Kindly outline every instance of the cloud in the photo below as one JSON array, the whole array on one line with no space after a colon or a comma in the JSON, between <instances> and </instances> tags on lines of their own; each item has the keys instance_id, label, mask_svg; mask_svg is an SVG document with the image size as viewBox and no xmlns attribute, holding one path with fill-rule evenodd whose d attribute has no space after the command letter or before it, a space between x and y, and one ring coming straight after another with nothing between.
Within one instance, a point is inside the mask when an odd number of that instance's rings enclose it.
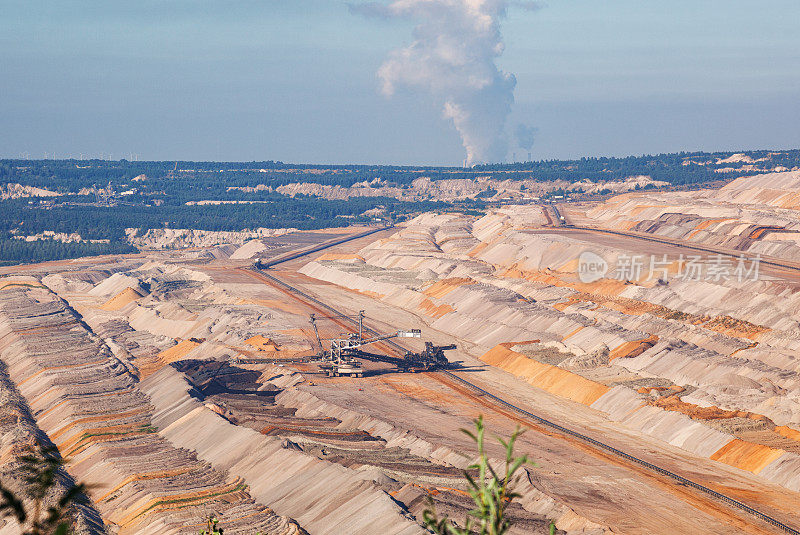
<instances>
[{"instance_id":1,"label":"cloud","mask_svg":"<svg viewBox=\"0 0 800 535\"><path fill-rule=\"evenodd\" d=\"M513 74L500 70L494 62L505 50L499 25L510 5L531 9L541 7L541 3L504 0L393 0L387 4L376 2L350 5L350 11L364 16L390 19L407 19L416 21L411 45L392 51L378 70L384 95L391 96L400 88L423 91L433 96L441 106L444 117L451 120L461 137L466 153L468 164L494 162L504 160L508 151L508 143L505 127L514 99L515 78Z\"/></svg>"}]
</instances>

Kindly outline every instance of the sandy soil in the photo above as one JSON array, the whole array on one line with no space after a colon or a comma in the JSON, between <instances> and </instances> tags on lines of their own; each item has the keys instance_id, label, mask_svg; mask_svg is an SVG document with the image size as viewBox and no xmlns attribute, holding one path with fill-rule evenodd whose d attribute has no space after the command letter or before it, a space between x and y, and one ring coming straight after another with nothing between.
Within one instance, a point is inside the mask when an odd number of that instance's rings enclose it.
<instances>
[{"instance_id":1,"label":"sandy soil","mask_svg":"<svg viewBox=\"0 0 800 535\"><path fill-rule=\"evenodd\" d=\"M420 497L439 487L466 465L473 445L459 430L483 413L493 434L508 435L518 425L526 429L518 448L537 462L524 483L524 508L516 512L526 532L544 532L551 519L566 533L668 533L701 531L707 533L774 533L774 529L753 517L589 445L525 421L437 373L399 374L387 365L368 363L365 378L326 378L311 363L277 363L279 358L310 354L316 344L307 314L320 311L247 269L251 260L189 255L181 251L58 262L0 270L32 289L0 285L0 302L7 317L0 336L1 359L13 363L12 376L35 410L36 424L50 434L65 428L97 433L81 415L104 410L82 392L61 393L73 365L91 370L92 388L117 390L128 405L100 418L116 425L117 418L135 418L159 452L148 460L148 473L166 473L180 456L181 468L200 467L216 481L247 482L225 507L242 518L236 499L285 532L293 517L311 533L371 533L369 524L349 526L348 510L352 518L373 515L376 523L402 534L419 532ZM639 333L641 313L632 314L615 300L623 285L606 284L603 305L582 302L557 271L538 272L534 282L495 275L490 261L478 258L532 237L651 254L686 252L680 247L580 231L534 228L545 219L537 212L511 243L501 242L482 247L461 222L430 234L411 228L407 233L414 258L459 259L453 277L437 283L433 271L421 278L410 268L380 269L368 264L363 249L388 243L399 229L391 229L286 263L273 270L274 275L347 313L367 312L367 325L382 333L421 327L424 338L403 340L404 348L421 350L425 341L459 346L447 356L461 367L454 373L531 412L581 432L742 501L791 525L800 525L796 510L800 494L746 471L672 445L612 418L609 411L589 407L595 398L578 403L536 387L529 380L485 363L487 350L504 345L476 341L469 332L456 336L440 320L457 314L459 303L445 304L443 299L469 285L521 307L535 304L507 288L530 284L563 322L565 339L613 320L620 323L614 338L625 351L613 353L617 362L630 358L649 333ZM116 459L142 437L137 435L86 446L82 465L71 468L82 477L103 477L84 459L103 458L120 482L143 472L129 455L124 463ZM377 291L353 290L297 272L319 256L326 263L364 262L351 273L374 277ZM262 358L263 363L242 364L248 397L233 390L204 391L218 360L234 361L237 357ZM775 332L759 333L761 346L715 331L688 329L696 342L741 356L774 342ZM132 496L97 508L101 515L127 522L144 514L148 525L177 522L168 509L145 513L122 511L136 500ZM426 288L428 304L417 308L391 305L377 290L397 283ZM647 374L625 369L583 367L586 380L634 385ZM328 240L339 232L296 233L269 253L279 254ZM47 363L34 344L20 345L14 340L26 336L52 340L47 358L65 361L59 373L41 372L32 363ZM203 505L202 480L169 479L170 495L190 495ZM766 441L764 425L754 426L744 417L725 423L756 443ZM27 291L45 304L40 320L13 309ZM439 498L441 506L460 514L465 507L458 489L449 489ZM341 334L342 324L321 324L323 338ZM153 496L163 496L167 491L156 482L144 484ZM56 322L44 312L55 307L70 322ZM645 387L668 389L670 381L657 377ZM563 366L566 360L540 351L548 364ZM499 306L469 295L478 310ZM791 426L772 445L795 440ZM269 340L269 351L258 351L252 340ZM738 456L736 442L720 455ZM584 363L586 355L570 354L573 362ZM501 449L493 444L490 454L500 457ZM258 392L273 392L266 403ZM69 344L79 336L83 346ZM578 323L576 310L586 315Z\"/></svg>"},{"instance_id":2,"label":"sandy soil","mask_svg":"<svg viewBox=\"0 0 800 535\"><path fill-rule=\"evenodd\" d=\"M531 427L521 442L542 467L534 472L547 494L557 496L578 512L619 532L634 533L674 533L678 525L688 530L699 522L719 533L735 533L749 525L756 532L764 528L725 507L715 505L704 498L619 462L598 451L560 438L545 429ZM470 345L459 339L459 350L450 360L461 360L473 370L461 373L469 379L531 411L587 433L714 488L720 488L744 501L757 497L759 505L786 519L792 518L796 494L748 477L740 471L698 458L687 458L686 452L623 429L604 419L598 411L552 396L521 381L512 375L484 365L469 352ZM341 379L331 388L324 387L325 379L313 379L321 385L313 388L315 394L338 403L359 408L386 420L386 394L393 391L391 419L395 424L461 449L467 446L456 430L469 425L469 420L483 412L500 434L507 433L518 421L500 413L494 407L478 404L474 398L431 376L395 375L381 381L378 386L367 380L356 382ZM286 279L328 302L335 302L339 308L351 311L367 308L376 330L387 330L399 324L422 322L423 318L348 291L290 273L281 273ZM452 337L427 327L425 337L441 343L452 342ZM659 493L658 504L652 501L653 490Z\"/></svg>"}]
</instances>

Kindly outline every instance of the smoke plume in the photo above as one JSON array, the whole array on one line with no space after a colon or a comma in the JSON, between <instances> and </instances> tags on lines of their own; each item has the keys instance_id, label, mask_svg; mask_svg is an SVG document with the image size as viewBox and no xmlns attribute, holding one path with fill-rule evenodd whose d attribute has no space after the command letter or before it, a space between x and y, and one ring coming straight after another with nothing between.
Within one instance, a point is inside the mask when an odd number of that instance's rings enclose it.
<instances>
[{"instance_id":1,"label":"smoke plume","mask_svg":"<svg viewBox=\"0 0 800 535\"><path fill-rule=\"evenodd\" d=\"M533 2L514 2L510 0L394 0L387 4L374 2L350 7L352 11L371 16L412 19L417 22L413 35L414 40L409 46L392 51L378 71L384 95L391 96L399 86L427 91L441 104L444 117L451 120L459 133L466 152L467 164L503 161L509 149L505 129L506 120L513 104L516 80L513 74L501 71L494 62L503 52L504 48L499 24L511 4L530 9L538 6Z\"/></svg>"},{"instance_id":2,"label":"smoke plume","mask_svg":"<svg viewBox=\"0 0 800 535\"><path fill-rule=\"evenodd\" d=\"M515 135L517 143L519 147L530 151L534 144L535 136L538 131L538 129L534 127L530 127L520 123L515 130Z\"/></svg>"}]
</instances>

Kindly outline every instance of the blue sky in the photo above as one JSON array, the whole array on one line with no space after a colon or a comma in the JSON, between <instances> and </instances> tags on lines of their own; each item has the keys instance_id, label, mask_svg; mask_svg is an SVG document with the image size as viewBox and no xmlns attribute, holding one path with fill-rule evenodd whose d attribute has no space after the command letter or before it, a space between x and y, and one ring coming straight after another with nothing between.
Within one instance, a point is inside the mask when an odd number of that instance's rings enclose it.
<instances>
[{"instance_id":1,"label":"blue sky","mask_svg":"<svg viewBox=\"0 0 800 535\"><path fill-rule=\"evenodd\" d=\"M376 72L389 51L410 43L412 23L363 18L349 13L346 3L335 0L145 0L126 2L64 0L55 2L0 0L0 156L15 157L26 151L31 157L111 154L116 159L136 152L142 159L279 160L297 162L357 163L458 164L465 158L460 139L434 102L423 94L400 91L390 99L380 94ZM502 26L506 49L498 64L518 77L509 128L523 121L540 129L532 154L535 159L702 150L800 147L800 34L800 3L795 0L706 0L661 2L625 0L551 0L539 11L510 10Z\"/></svg>"}]
</instances>

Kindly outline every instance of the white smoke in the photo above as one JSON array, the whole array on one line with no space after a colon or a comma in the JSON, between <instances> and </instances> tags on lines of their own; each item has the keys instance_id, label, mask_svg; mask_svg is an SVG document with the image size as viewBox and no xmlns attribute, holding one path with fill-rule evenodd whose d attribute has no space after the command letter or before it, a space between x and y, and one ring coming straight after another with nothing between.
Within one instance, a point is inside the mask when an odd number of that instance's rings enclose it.
<instances>
[{"instance_id":1,"label":"white smoke","mask_svg":"<svg viewBox=\"0 0 800 535\"><path fill-rule=\"evenodd\" d=\"M518 124L517 128L514 131L517 143L519 147L530 151L534 144L536 135L538 131L537 128L528 126L524 124Z\"/></svg>"},{"instance_id":2,"label":"white smoke","mask_svg":"<svg viewBox=\"0 0 800 535\"><path fill-rule=\"evenodd\" d=\"M393 0L389 4L373 3L351 6L351 10L368 15L390 18L407 18L418 22L413 34L414 40L409 46L392 51L378 71L384 95L391 96L399 86L426 90L441 103L444 116L452 121L459 133L466 152L468 164L503 161L509 149L505 125L513 103L516 80L513 74L501 71L494 62L503 53L504 47L499 24L510 4L530 8L537 7L534 2L514 2L510 0Z\"/></svg>"}]
</instances>

